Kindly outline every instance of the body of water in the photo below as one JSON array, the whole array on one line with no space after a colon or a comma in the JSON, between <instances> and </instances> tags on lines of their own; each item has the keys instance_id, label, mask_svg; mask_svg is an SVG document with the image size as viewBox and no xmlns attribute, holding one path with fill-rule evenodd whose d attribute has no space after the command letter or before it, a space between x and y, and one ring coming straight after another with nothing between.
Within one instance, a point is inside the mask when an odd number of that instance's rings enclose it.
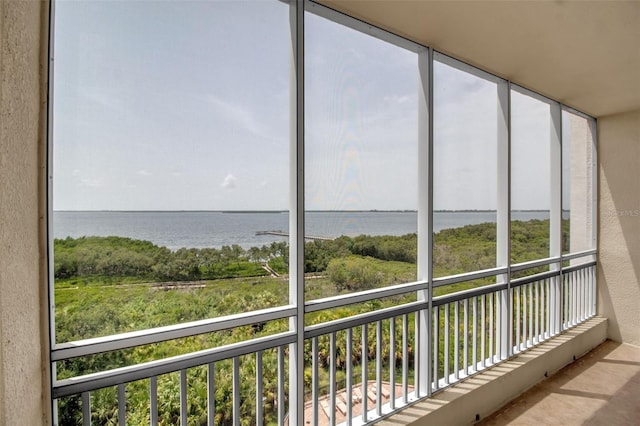
<instances>
[{"instance_id":1,"label":"body of water","mask_svg":"<svg viewBox=\"0 0 640 426\"><path fill-rule=\"evenodd\" d=\"M173 250L183 247L192 248L219 247L236 244L246 248L265 245L275 241L287 241L287 237L255 234L260 231L288 231L288 212L227 212L205 211L179 212L55 211L53 217L54 238L90 236L118 236L150 241L159 246L165 246ZM342 235L353 236L364 234L371 235L401 235L417 232L417 212L392 212L370 211L363 212L324 211L322 212L306 212L305 219L306 234L312 236L335 237ZM476 211L458 212L434 212L434 231L474 224L496 221L496 212ZM511 213L513 220L548 219L549 213L545 211L520 211Z\"/></svg>"}]
</instances>

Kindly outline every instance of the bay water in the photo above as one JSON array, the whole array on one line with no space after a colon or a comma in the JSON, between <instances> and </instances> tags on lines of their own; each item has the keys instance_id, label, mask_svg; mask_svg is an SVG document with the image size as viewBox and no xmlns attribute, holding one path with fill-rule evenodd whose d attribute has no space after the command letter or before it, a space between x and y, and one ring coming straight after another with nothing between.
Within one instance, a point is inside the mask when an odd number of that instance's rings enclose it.
<instances>
[{"instance_id":1,"label":"bay water","mask_svg":"<svg viewBox=\"0 0 640 426\"><path fill-rule=\"evenodd\" d=\"M289 212L232 212L210 211L53 211L53 238L91 236L118 236L150 241L157 245L176 250L183 247L190 248L219 247L236 244L246 249L255 246L267 245L277 241L288 241L286 236L257 234L264 231L288 231ZM367 235L402 235L417 232L417 213L413 211L307 211L305 215L305 234L310 236L329 237ZM444 229L488 222L496 222L496 211L436 211L434 215L434 233ZM516 211L512 213L512 220L549 219L549 211Z\"/></svg>"}]
</instances>

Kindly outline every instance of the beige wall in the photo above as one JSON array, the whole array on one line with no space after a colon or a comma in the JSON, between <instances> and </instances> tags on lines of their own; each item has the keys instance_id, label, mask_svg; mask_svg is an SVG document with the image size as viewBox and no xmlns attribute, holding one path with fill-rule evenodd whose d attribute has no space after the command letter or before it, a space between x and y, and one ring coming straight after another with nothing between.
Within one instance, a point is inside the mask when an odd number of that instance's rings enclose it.
<instances>
[{"instance_id":1,"label":"beige wall","mask_svg":"<svg viewBox=\"0 0 640 426\"><path fill-rule=\"evenodd\" d=\"M598 154L599 162L599 270L598 281L599 289L598 312L609 319L609 338L640 346L640 109L638 111L615 115L599 119L599 150Z\"/></svg>"},{"instance_id":2,"label":"beige wall","mask_svg":"<svg viewBox=\"0 0 640 426\"><path fill-rule=\"evenodd\" d=\"M0 425L29 425L48 424L50 407L48 373L46 359L48 335L46 319L41 313L46 311L46 285L45 281L43 223L44 202L43 179L45 121L44 70L46 59L41 36L47 24L48 6L45 2L0 0Z\"/></svg>"}]
</instances>

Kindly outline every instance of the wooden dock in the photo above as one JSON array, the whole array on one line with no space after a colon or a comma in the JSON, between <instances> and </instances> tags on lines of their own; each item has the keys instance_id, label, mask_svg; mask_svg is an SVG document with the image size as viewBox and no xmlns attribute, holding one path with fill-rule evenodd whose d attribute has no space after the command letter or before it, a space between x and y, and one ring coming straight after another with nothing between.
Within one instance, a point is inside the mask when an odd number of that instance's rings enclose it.
<instances>
[{"instance_id":1,"label":"wooden dock","mask_svg":"<svg viewBox=\"0 0 640 426\"><path fill-rule=\"evenodd\" d=\"M276 236L289 237L289 233L284 231L278 230L269 230L267 231L257 231L255 235L271 235ZM330 241L336 239L331 237L317 236L305 235L305 239L310 240L319 240Z\"/></svg>"}]
</instances>

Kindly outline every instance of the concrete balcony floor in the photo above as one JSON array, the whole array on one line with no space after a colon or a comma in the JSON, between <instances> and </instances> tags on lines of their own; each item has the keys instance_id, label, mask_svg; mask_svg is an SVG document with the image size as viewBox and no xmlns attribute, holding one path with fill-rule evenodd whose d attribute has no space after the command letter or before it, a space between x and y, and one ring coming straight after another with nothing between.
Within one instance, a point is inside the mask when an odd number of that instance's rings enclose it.
<instances>
[{"instance_id":1,"label":"concrete balcony floor","mask_svg":"<svg viewBox=\"0 0 640 426\"><path fill-rule=\"evenodd\" d=\"M640 425L640 347L606 341L587 354L529 390L495 413L478 423L485 426L494 425Z\"/></svg>"}]
</instances>

